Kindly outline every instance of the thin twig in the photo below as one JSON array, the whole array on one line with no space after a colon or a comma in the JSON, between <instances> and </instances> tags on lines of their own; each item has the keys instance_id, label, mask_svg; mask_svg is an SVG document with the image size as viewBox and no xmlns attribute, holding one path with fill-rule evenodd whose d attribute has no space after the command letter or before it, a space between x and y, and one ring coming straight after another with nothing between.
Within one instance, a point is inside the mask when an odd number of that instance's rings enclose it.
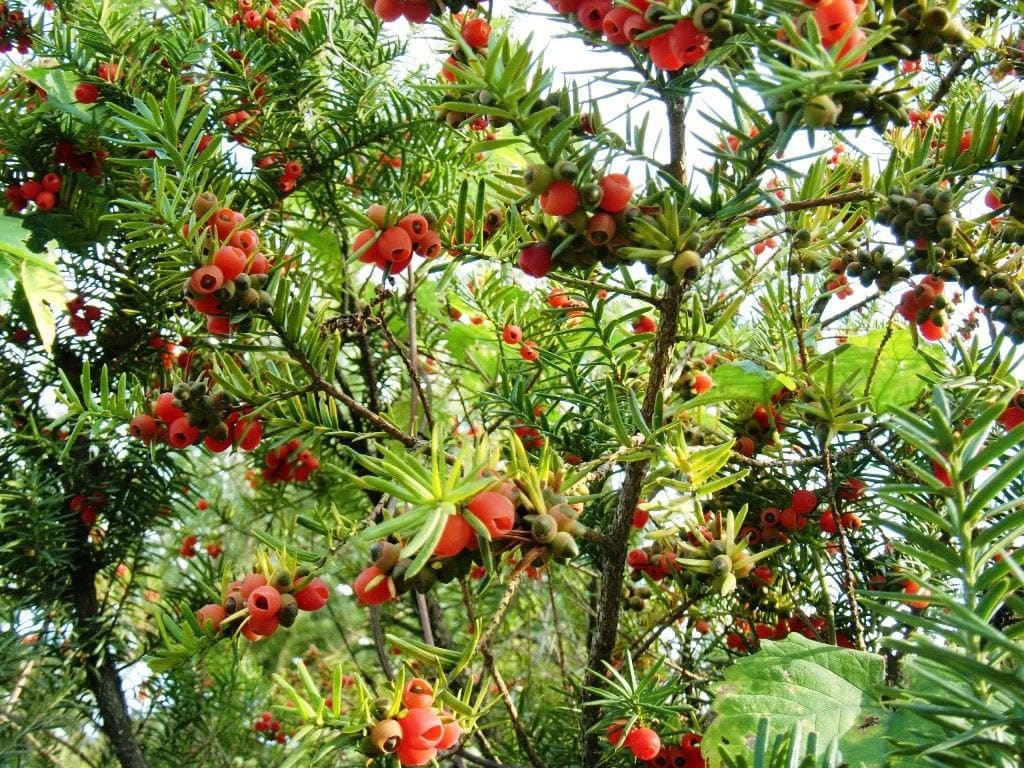
<instances>
[{"instance_id":1,"label":"thin twig","mask_svg":"<svg viewBox=\"0 0 1024 768\"><path fill-rule=\"evenodd\" d=\"M279 337L291 356L307 374L317 389L345 405L349 410L385 433L401 442L409 448L419 448L424 443L418 437L408 434L379 414L374 412L327 381L323 377L296 342L287 334L279 321L269 312L263 312L263 317Z\"/></svg>"}]
</instances>

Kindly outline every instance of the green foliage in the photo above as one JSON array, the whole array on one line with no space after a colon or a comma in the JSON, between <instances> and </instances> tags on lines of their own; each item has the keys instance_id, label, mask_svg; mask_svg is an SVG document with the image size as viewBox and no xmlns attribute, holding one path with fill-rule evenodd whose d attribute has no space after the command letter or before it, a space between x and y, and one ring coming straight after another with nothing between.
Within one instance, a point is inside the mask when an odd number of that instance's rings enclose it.
<instances>
[{"instance_id":1,"label":"green foliage","mask_svg":"<svg viewBox=\"0 0 1024 768\"><path fill-rule=\"evenodd\" d=\"M743 754L754 740L763 717L767 719L767 739L771 741L797 728L804 734L815 733L822 751L822 765L829 765L829 752L838 749L843 762L852 766L874 766L883 764L886 749L885 740L890 715L879 695L884 673L884 659L877 655L823 645L792 634L787 640L765 643L759 652L734 664L725 671L722 682L715 686L715 699L711 708L717 716L706 733L702 749L711 766L723 765L721 754Z\"/></svg>"}]
</instances>

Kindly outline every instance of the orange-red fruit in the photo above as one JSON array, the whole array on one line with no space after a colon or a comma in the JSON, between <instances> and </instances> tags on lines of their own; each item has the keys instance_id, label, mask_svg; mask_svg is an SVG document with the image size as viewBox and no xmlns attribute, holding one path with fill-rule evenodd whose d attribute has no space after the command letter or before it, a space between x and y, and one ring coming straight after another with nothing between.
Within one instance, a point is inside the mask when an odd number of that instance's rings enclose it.
<instances>
[{"instance_id":1,"label":"orange-red fruit","mask_svg":"<svg viewBox=\"0 0 1024 768\"><path fill-rule=\"evenodd\" d=\"M219 631L221 623L226 616L226 612L222 605L214 603L204 605L204 606L196 611L195 617L200 626L205 630L208 622L212 625L212 630L215 632Z\"/></svg>"},{"instance_id":2,"label":"orange-red fruit","mask_svg":"<svg viewBox=\"0 0 1024 768\"><path fill-rule=\"evenodd\" d=\"M383 260L395 264L407 262L412 253L412 241L407 231L398 226L388 228L381 232L376 244L376 251Z\"/></svg>"},{"instance_id":3,"label":"orange-red fruit","mask_svg":"<svg viewBox=\"0 0 1024 768\"><path fill-rule=\"evenodd\" d=\"M363 605L377 605L387 602L395 597L392 587L393 583L387 574L377 566L373 565L365 569L358 575L353 584L353 590L359 603ZM376 585L372 587L367 586L378 577L382 577Z\"/></svg>"},{"instance_id":4,"label":"orange-red fruit","mask_svg":"<svg viewBox=\"0 0 1024 768\"><path fill-rule=\"evenodd\" d=\"M129 430L130 434L146 443L150 442L157 431L158 425L156 421L152 416L143 413L134 416L129 426Z\"/></svg>"},{"instance_id":5,"label":"orange-red fruit","mask_svg":"<svg viewBox=\"0 0 1024 768\"><path fill-rule=\"evenodd\" d=\"M545 243L535 243L522 248L519 257L519 268L528 275L534 277L543 277L550 271L552 264L552 251Z\"/></svg>"},{"instance_id":6,"label":"orange-red fruit","mask_svg":"<svg viewBox=\"0 0 1024 768\"><path fill-rule=\"evenodd\" d=\"M609 13L612 8L611 0L584 0L580 4L576 12L579 23L585 28L593 32L601 32L604 18Z\"/></svg>"},{"instance_id":7,"label":"orange-red fruit","mask_svg":"<svg viewBox=\"0 0 1024 768\"><path fill-rule=\"evenodd\" d=\"M670 33L666 33L658 36L650 40L648 48L652 62L659 69L666 71L675 71L680 69L684 66L684 62L678 55L670 40Z\"/></svg>"},{"instance_id":8,"label":"orange-red fruit","mask_svg":"<svg viewBox=\"0 0 1024 768\"><path fill-rule=\"evenodd\" d=\"M713 385L713 380L706 372L700 372L694 378L693 385L693 389L696 394L702 394L708 391Z\"/></svg>"},{"instance_id":9,"label":"orange-red fruit","mask_svg":"<svg viewBox=\"0 0 1024 768\"><path fill-rule=\"evenodd\" d=\"M443 723L444 734L437 746L438 751L448 749L456 745L461 735L461 728L455 720L450 720Z\"/></svg>"},{"instance_id":10,"label":"orange-red fruit","mask_svg":"<svg viewBox=\"0 0 1024 768\"><path fill-rule=\"evenodd\" d=\"M604 17L602 24L602 30L608 42L614 45L623 46L629 44L629 38L625 26L626 21L632 16L636 15L634 11L623 6L615 6Z\"/></svg>"},{"instance_id":11,"label":"orange-red fruit","mask_svg":"<svg viewBox=\"0 0 1024 768\"><path fill-rule=\"evenodd\" d=\"M918 329L922 337L929 341L937 341L943 338L945 334L945 326L937 326L929 319L919 325Z\"/></svg>"},{"instance_id":12,"label":"orange-red fruit","mask_svg":"<svg viewBox=\"0 0 1024 768\"><path fill-rule=\"evenodd\" d=\"M620 212L626 208L633 193L633 186L627 176L617 173L612 173L601 179L598 184L602 191L602 197L599 206L602 210L612 213Z\"/></svg>"},{"instance_id":13,"label":"orange-red fruit","mask_svg":"<svg viewBox=\"0 0 1024 768\"><path fill-rule=\"evenodd\" d=\"M237 231L231 235L230 241L230 245L243 251L246 256L252 256L257 250L259 246L259 240L255 231L251 229Z\"/></svg>"},{"instance_id":14,"label":"orange-red fruit","mask_svg":"<svg viewBox=\"0 0 1024 768\"><path fill-rule=\"evenodd\" d=\"M818 501L816 496L812 491L805 489L798 489L793 492L791 499L791 506L798 515L805 515L811 512L817 505Z\"/></svg>"},{"instance_id":15,"label":"orange-red fruit","mask_svg":"<svg viewBox=\"0 0 1024 768\"><path fill-rule=\"evenodd\" d=\"M173 404L174 397L171 392L164 392L158 398L154 406L154 412L157 417L166 424L170 424L179 418L185 415L183 410Z\"/></svg>"},{"instance_id":16,"label":"orange-red fruit","mask_svg":"<svg viewBox=\"0 0 1024 768\"><path fill-rule=\"evenodd\" d=\"M418 241L429 229L429 225L427 220L422 214L416 213L410 213L405 216L399 221L397 226L406 231L412 241Z\"/></svg>"},{"instance_id":17,"label":"orange-red fruit","mask_svg":"<svg viewBox=\"0 0 1024 768\"><path fill-rule=\"evenodd\" d=\"M49 191L43 190L37 196L35 202L40 211L49 211L55 207L57 200L55 194Z\"/></svg>"},{"instance_id":18,"label":"orange-red fruit","mask_svg":"<svg viewBox=\"0 0 1024 768\"><path fill-rule=\"evenodd\" d=\"M280 608L281 603L280 594L273 586L265 585L256 588L248 596L246 603L252 617L261 622L272 616L276 616Z\"/></svg>"},{"instance_id":19,"label":"orange-red fruit","mask_svg":"<svg viewBox=\"0 0 1024 768\"><path fill-rule=\"evenodd\" d=\"M428 229L419 239L415 245L415 253L428 259L432 259L438 256L442 249L440 237L436 232Z\"/></svg>"},{"instance_id":20,"label":"orange-red fruit","mask_svg":"<svg viewBox=\"0 0 1024 768\"><path fill-rule=\"evenodd\" d=\"M403 740L399 746L395 754L400 762L403 766L418 766L425 765L433 759L437 752L437 748L431 748L420 750L413 748Z\"/></svg>"},{"instance_id":21,"label":"orange-red fruit","mask_svg":"<svg viewBox=\"0 0 1024 768\"><path fill-rule=\"evenodd\" d=\"M516 345L522 341L523 335L521 328L519 326L510 324L505 326L503 330L502 336L504 343L511 345Z\"/></svg>"},{"instance_id":22,"label":"orange-red fruit","mask_svg":"<svg viewBox=\"0 0 1024 768\"><path fill-rule=\"evenodd\" d=\"M188 423L187 417L183 416L174 420L168 427L168 442L173 448L180 449L195 444L199 439L200 434L197 428Z\"/></svg>"},{"instance_id":23,"label":"orange-red fruit","mask_svg":"<svg viewBox=\"0 0 1024 768\"><path fill-rule=\"evenodd\" d=\"M306 611L316 611L323 607L328 601L329 597L329 590L326 584L318 577L313 577L305 587L294 593L293 597L295 598L298 609Z\"/></svg>"},{"instance_id":24,"label":"orange-red fruit","mask_svg":"<svg viewBox=\"0 0 1024 768\"><path fill-rule=\"evenodd\" d=\"M556 180L545 193L540 196L540 204L545 213L554 216L569 216L579 208L579 192L572 183L562 180Z\"/></svg>"},{"instance_id":25,"label":"orange-red fruit","mask_svg":"<svg viewBox=\"0 0 1024 768\"><path fill-rule=\"evenodd\" d=\"M434 701L434 694L431 686L426 680L419 678L414 678L407 683L403 692L402 699L403 704L406 708L411 709L421 708L424 709L431 707Z\"/></svg>"},{"instance_id":26,"label":"orange-red fruit","mask_svg":"<svg viewBox=\"0 0 1024 768\"><path fill-rule=\"evenodd\" d=\"M656 732L648 728L641 727L632 729L626 737L625 745L634 755L639 760L651 760L656 757L661 748L660 738Z\"/></svg>"},{"instance_id":27,"label":"orange-red fruit","mask_svg":"<svg viewBox=\"0 0 1024 768\"><path fill-rule=\"evenodd\" d=\"M253 450L258 446L262 439L263 433L263 426L262 421L258 418L240 419L232 425L232 435L234 440L243 451L249 451Z\"/></svg>"},{"instance_id":28,"label":"orange-red fruit","mask_svg":"<svg viewBox=\"0 0 1024 768\"><path fill-rule=\"evenodd\" d=\"M487 46L491 30L491 26L484 17L474 17L465 23L461 31L463 39L473 48L483 48Z\"/></svg>"},{"instance_id":29,"label":"orange-red fruit","mask_svg":"<svg viewBox=\"0 0 1024 768\"><path fill-rule=\"evenodd\" d=\"M492 539L500 538L508 534L513 528L515 521L515 508L506 496L493 491L486 491L479 494L468 503L467 510L484 524Z\"/></svg>"},{"instance_id":30,"label":"orange-red fruit","mask_svg":"<svg viewBox=\"0 0 1024 768\"><path fill-rule=\"evenodd\" d=\"M854 27L858 14L853 0L832 0L832 2L820 4L814 9L814 16L820 31L823 42L828 46L835 44L850 30Z\"/></svg>"},{"instance_id":31,"label":"orange-red fruit","mask_svg":"<svg viewBox=\"0 0 1024 768\"><path fill-rule=\"evenodd\" d=\"M437 715L428 709L415 708L410 710L408 714L398 720L403 732L402 744L414 750L423 750L434 749L441 741L444 735L443 724Z\"/></svg>"},{"instance_id":32,"label":"orange-red fruit","mask_svg":"<svg viewBox=\"0 0 1024 768\"><path fill-rule=\"evenodd\" d=\"M526 341L521 344L519 351L522 359L527 362L535 362L539 359L540 355L536 342L532 341Z\"/></svg>"},{"instance_id":33,"label":"orange-red fruit","mask_svg":"<svg viewBox=\"0 0 1024 768\"><path fill-rule=\"evenodd\" d=\"M461 515L455 514L448 517L440 539L434 551L434 555L440 557L451 557L460 553L469 545L473 538L474 532L472 528Z\"/></svg>"},{"instance_id":34,"label":"orange-red fruit","mask_svg":"<svg viewBox=\"0 0 1024 768\"><path fill-rule=\"evenodd\" d=\"M668 34L669 44L676 57L686 66L697 63L706 55L710 42L709 38L697 28L691 18L685 18L676 23Z\"/></svg>"},{"instance_id":35,"label":"orange-red fruit","mask_svg":"<svg viewBox=\"0 0 1024 768\"><path fill-rule=\"evenodd\" d=\"M189 283L189 287L193 293L202 296L206 296L211 294L218 290L224 283L225 277L221 269L217 265L213 264L197 268L192 274Z\"/></svg>"},{"instance_id":36,"label":"orange-red fruit","mask_svg":"<svg viewBox=\"0 0 1024 768\"><path fill-rule=\"evenodd\" d=\"M229 281L233 280L244 271L246 265L247 259L246 253L240 248L229 245L220 248L214 253L213 266L219 268L223 276L224 281Z\"/></svg>"},{"instance_id":37,"label":"orange-red fruit","mask_svg":"<svg viewBox=\"0 0 1024 768\"><path fill-rule=\"evenodd\" d=\"M242 600L247 600L253 591L259 588L267 585L267 580L262 574L256 573L249 573L238 583L238 587Z\"/></svg>"}]
</instances>

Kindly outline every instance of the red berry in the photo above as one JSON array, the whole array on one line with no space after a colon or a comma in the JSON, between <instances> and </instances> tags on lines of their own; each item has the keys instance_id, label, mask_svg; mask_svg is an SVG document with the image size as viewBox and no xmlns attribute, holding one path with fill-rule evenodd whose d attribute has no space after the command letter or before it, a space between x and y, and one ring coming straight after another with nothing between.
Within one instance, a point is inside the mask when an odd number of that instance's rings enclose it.
<instances>
[{"instance_id":1,"label":"red berry","mask_svg":"<svg viewBox=\"0 0 1024 768\"><path fill-rule=\"evenodd\" d=\"M540 359L540 353L535 341L525 341L520 346L519 352L522 359L527 362L535 362Z\"/></svg>"},{"instance_id":2,"label":"red berry","mask_svg":"<svg viewBox=\"0 0 1024 768\"><path fill-rule=\"evenodd\" d=\"M473 48L483 48L487 46L491 30L491 26L485 18L477 16L468 20L463 26L461 32L463 38L468 45Z\"/></svg>"},{"instance_id":3,"label":"red berry","mask_svg":"<svg viewBox=\"0 0 1024 768\"><path fill-rule=\"evenodd\" d=\"M168 427L168 442L174 448L179 449L187 447L194 444L199 441L200 431L189 423L187 417L183 416L174 420Z\"/></svg>"},{"instance_id":4,"label":"red berry","mask_svg":"<svg viewBox=\"0 0 1024 768\"><path fill-rule=\"evenodd\" d=\"M326 584L319 577L313 577L305 587L294 593L294 597L300 610L309 611L316 611L323 607L328 601L330 593Z\"/></svg>"},{"instance_id":5,"label":"red berry","mask_svg":"<svg viewBox=\"0 0 1024 768\"><path fill-rule=\"evenodd\" d=\"M799 489L793 492L791 499L791 506L798 515L804 515L808 514L814 510L818 503L817 497L812 491L805 489Z\"/></svg>"},{"instance_id":6,"label":"red berry","mask_svg":"<svg viewBox=\"0 0 1024 768\"><path fill-rule=\"evenodd\" d=\"M598 184L602 191L602 197L599 206L602 210L612 213L620 212L627 207L633 192L633 185L625 174L612 173L602 178Z\"/></svg>"},{"instance_id":7,"label":"red berry","mask_svg":"<svg viewBox=\"0 0 1024 768\"><path fill-rule=\"evenodd\" d=\"M697 63L706 55L710 42L709 38L701 32L690 18L686 18L676 23L668 35L670 47L675 55L685 66Z\"/></svg>"},{"instance_id":8,"label":"red berry","mask_svg":"<svg viewBox=\"0 0 1024 768\"><path fill-rule=\"evenodd\" d=\"M637 507L633 513L631 524L633 528L641 529L645 526L649 519L649 512L641 507Z\"/></svg>"},{"instance_id":9,"label":"red berry","mask_svg":"<svg viewBox=\"0 0 1024 768\"><path fill-rule=\"evenodd\" d=\"M42 180L42 186L45 191L56 193L61 189L62 183L61 177L55 173L49 173L44 176Z\"/></svg>"},{"instance_id":10,"label":"red berry","mask_svg":"<svg viewBox=\"0 0 1024 768\"><path fill-rule=\"evenodd\" d=\"M358 575L353 584L353 591L361 605L377 605L390 601L396 597L393 579L377 566L373 565L365 569Z\"/></svg>"},{"instance_id":11,"label":"red berry","mask_svg":"<svg viewBox=\"0 0 1024 768\"><path fill-rule=\"evenodd\" d=\"M511 345L519 344L522 340L523 335L521 330L518 326L509 324L505 326L503 330L502 336L504 343Z\"/></svg>"},{"instance_id":12,"label":"red berry","mask_svg":"<svg viewBox=\"0 0 1024 768\"><path fill-rule=\"evenodd\" d=\"M196 611L195 617L201 628L207 629L208 628L215 632L219 631L221 623L226 616L225 608L218 604L212 603L204 606Z\"/></svg>"},{"instance_id":13,"label":"red berry","mask_svg":"<svg viewBox=\"0 0 1024 768\"><path fill-rule=\"evenodd\" d=\"M258 446L262 439L263 433L263 425L262 420L258 418L239 419L232 426L232 435L234 440L243 451L252 451Z\"/></svg>"},{"instance_id":14,"label":"red berry","mask_svg":"<svg viewBox=\"0 0 1024 768\"><path fill-rule=\"evenodd\" d=\"M184 411L173 404L174 397L172 393L168 392L164 392L158 398L154 406L154 412L157 417L166 424L170 424L179 418L185 416Z\"/></svg>"},{"instance_id":15,"label":"red berry","mask_svg":"<svg viewBox=\"0 0 1024 768\"><path fill-rule=\"evenodd\" d=\"M158 425L156 421L152 416L143 413L134 416L129 426L129 431L132 436L137 438L148 444L152 439L158 429Z\"/></svg>"},{"instance_id":16,"label":"red berry","mask_svg":"<svg viewBox=\"0 0 1024 768\"><path fill-rule=\"evenodd\" d=\"M119 68L117 64L112 62L105 62L98 65L97 73L99 77L109 83L113 83L119 79Z\"/></svg>"},{"instance_id":17,"label":"red berry","mask_svg":"<svg viewBox=\"0 0 1024 768\"><path fill-rule=\"evenodd\" d=\"M34 180L25 181L21 186L21 193L24 198L29 201L35 201L43 189L41 182Z\"/></svg>"},{"instance_id":18,"label":"red berry","mask_svg":"<svg viewBox=\"0 0 1024 768\"><path fill-rule=\"evenodd\" d=\"M220 247L215 253L213 259L212 265L219 269L225 282L233 280L244 271L246 265L247 259L246 253L240 248L229 245Z\"/></svg>"},{"instance_id":19,"label":"red berry","mask_svg":"<svg viewBox=\"0 0 1024 768\"><path fill-rule=\"evenodd\" d=\"M577 210L579 206L579 192L572 183L562 180L556 180L540 197L540 205L544 212L553 216L568 216Z\"/></svg>"},{"instance_id":20,"label":"red berry","mask_svg":"<svg viewBox=\"0 0 1024 768\"><path fill-rule=\"evenodd\" d=\"M515 521L515 508L506 496L493 491L485 491L474 497L467 505L466 510L483 523L492 539L498 539L508 534L513 528Z\"/></svg>"},{"instance_id":21,"label":"red berry","mask_svg":"<svg viewBox=\"0 0 1024 768\"><path fill-rule=\"evenodd\" d=\"M403 744L414 750L434 749L444 736L444 728L438 716L428 709L420 708L413 708L403 717L398 719L403 735Z\"/></svg>"},{"instance_id":22,"label":"red berry","mask_svg":"<svg viewBox=\"0 0 1024 768\"><path fill-rule=\"evenodd\" d=\"M272 586L266 585L254 589L249 595L246 601L247 606L253 619L262 622L272 617L276 617L281 605L280 593Z\"/></svg>"},{"instance_id":23,"label":"red berry","mask_svg":"<svg viewBox=\"0 0 1024 768\"><path fill-rule=\"evenodd\" d=\"M543 277L550 271L552 264L552 250L544 243L535 243L522 248L519 257L519 266L523 272L532 277Z\"/></svg>"},{"instance_id":24,"label":"red berry","mask_svg":"<svg viewBox=\"0 0 1024 768\"><path fill-rule=\"evenodd\" d=\"M78 103L85 104L91 104L98 101L100 94L99 87L92 83L81 82L77 85L74 92L75 99Z\"/></svg>"},{"instance_id":25,"label":"red berry","mask_svg":"<svg viewBox=\"0 0 1024 768\"><path fill-rule=\"evenodd\" d=\"M710 375L704 372L700 372L694 377L693 386L694 392L699 395L705 393L712 387L714 382Z\"/></svg>"},{"instance_id":26,"label":"red berry","mask_svg":"<svg viewBox=\"0 0 1024 768\"><path fill-rule=\"evenodd\" d=\"M414 678L405 685L402 697L402 701L404 706L409 709L415 709L419 708L424 709L431 707L434 701L433 689L427 681L420 678Z\"/></svg>"},{"instance_id":27,"label":"red berry","mask_svg":"<svg viewBox=\"0 0 1024 768\"><path fill-rule=\"evenodd\" d=\"M440 557L451 557L460 553L471 543L474 537L474 530L461 514L453 514L448 517L440 539L434 551L434 555Z\"/></svg>"},{"instance_id":28,"label":"red berry","mask_svg":"<svg viewBox=\"0 0 1024 768\"><path fill-rule=\"evenodd\" d=\"M641 727L632 729L626 738L625 745L634 755L639 760L651 760L657 755L661 748L660 738L656 732L648 728Z\"/></svg>"}]
</instances>

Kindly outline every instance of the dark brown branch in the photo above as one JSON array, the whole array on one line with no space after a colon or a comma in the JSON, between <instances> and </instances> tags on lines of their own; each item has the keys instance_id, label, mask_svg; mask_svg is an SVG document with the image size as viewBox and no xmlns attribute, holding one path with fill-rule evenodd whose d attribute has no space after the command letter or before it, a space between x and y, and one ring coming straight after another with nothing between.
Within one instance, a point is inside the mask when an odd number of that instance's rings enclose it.
<instances>
[{"instance_id":1,"label":"dark brown branch","mask_svg":"<svg viewBox=\"0 0 1024 768\"><path fill-rule=\"evenodd\" d=\"M780 212L793 212L828 206L839 205L851 202L857 202L869 200L875 197L875 193L868 190L856 190L847 192L805 200L784 203L777 207L765 206L757 208L744 215L745 219L752 220L778 214Z\"/></svg>"},{"instance_id":2,"label":"dark brown branch","mask_svg":"<svg viewBox=\"0 0 1024 768\"><path fill-rule=\"evenodd\" d=\"M148 768L148 764L136 736L113 657L107 652L105 634L102 627L95 582L96 572L94 564L86 562L79 565L72 574L69 589L69 596L74 613L80 651L84 665L86 684L95 697L102 721L101 728L108 739L122 768Z\"/></svg>"},{"instance_id":3,"label":"dark brown branch","mask_svg":"<svg viewBox=\"0 0 1024 768\"><path fill-rule=\"evenodd\" d=\"M276 318L268 311L262 315L278 336L291 356L307 374L316 388L346 406L350 411L381 431L398 440L409 448L419 448L423 442L413 435L409 435L394 424L368 408L340 390L323 377L294 340L290 338Z\"/></svg>"}]
</instances>

